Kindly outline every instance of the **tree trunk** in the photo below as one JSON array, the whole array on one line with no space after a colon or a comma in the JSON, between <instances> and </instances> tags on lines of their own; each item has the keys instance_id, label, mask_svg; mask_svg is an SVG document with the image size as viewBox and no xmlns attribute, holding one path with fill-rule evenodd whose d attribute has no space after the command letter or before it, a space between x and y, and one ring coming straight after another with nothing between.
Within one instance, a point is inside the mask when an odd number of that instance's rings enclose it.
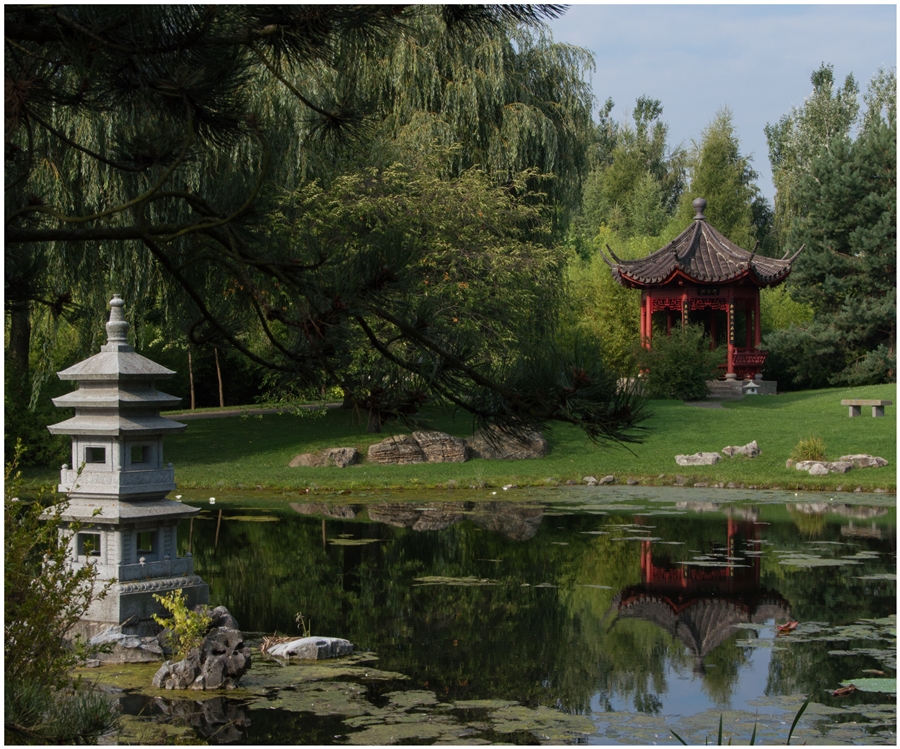
<instances>
[{"instance_id":1,"label":"tree trunk","mask_svg":"<svg viewBox=\"0 0 900 749\"><path fill-rule=\"evenodd\" d=\"M31 333L30 306L28 301L19 301L11 305L10 313L9 344L7 355L7 380L12 376L19 384L23 390L29 380L29 358Z\"/></svg>"},{"instance_id":2,"label":"tree trunk","mask_svg":"<svg viewBox=\"0 0 900 749\"><path fill-rule=\"evenodd\" d=\"M192 361L192 355L191 346L189 342L187 351L188 355L189 388L190 390L190 409L195 410L195 394Z\"/></svg>"},{"instance_id":3,"label":"tree trunk","mask_svg":"<svg viewBox=\"0 0 900 749\"><path fill-rule=\"evenodd\" d=\"M214 355L218 382L219 398L219 406L224 408L224 400L222 376L220 366L217 347L214 347Z\"/></svg>"},{"instance_id":4,"label":"tree trunk","mask_svg":"<svg viewBox=\"0 0 900 749\"><path fill-rule=\"evenodd\" d=\"M380 414L375 410L369 410L368 415L367 433L380 433L382 424Z\"/></svg>"}]
</instances>

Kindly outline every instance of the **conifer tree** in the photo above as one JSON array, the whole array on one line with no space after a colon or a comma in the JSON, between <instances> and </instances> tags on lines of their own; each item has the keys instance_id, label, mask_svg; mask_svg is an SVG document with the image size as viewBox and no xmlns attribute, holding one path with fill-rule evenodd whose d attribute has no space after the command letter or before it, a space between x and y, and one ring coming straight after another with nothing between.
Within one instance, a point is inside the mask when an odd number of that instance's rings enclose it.
<instances>
[{"instance_id":1,"label":"conifer tree","mask_svg":"<svg viewBox=\"0 0 900 749\"><path fill-rule=\"evenodd\" d=\"M258 363L311 382L338 379L342 360L339 332L349 324L384 359L481 418L512 426L556 420L576 422L595 438L626 439L640 412L594 362L577 362L534 339L519 360L482 355L486 348L455 332L442 309L406 303L421 278L413 271L424 252L419 236L359 231L362 241L349 252L332 237L300 247L294 231L272 236L269 217L283 210L281 186L294 187L316 177L326 184L378 157L377 169L390 168L396 141L447 146L456 154L441 175L444 185L478 165L511 202L551 200L550 228L561 226L558 209L579 192L590 97L579 75L586 55L521 30L560 12L557 6L237 6L10 6L6 8L7 134L6 248L27 270L42 251L55 253L55 268L75 269L79 278L121 278L162 298L177 292L180 306L194 311L191 342L233 347ZM503 226L480 225L486 238L519 235L515 221ZM347 262L338 296L320 277ZM448 243L462 227L450 219L444 228ZM531 238L540 237L547 222L527 227ZM554 183L541 181L544 171L564 177Z\"/></svg>"}]
</instances>

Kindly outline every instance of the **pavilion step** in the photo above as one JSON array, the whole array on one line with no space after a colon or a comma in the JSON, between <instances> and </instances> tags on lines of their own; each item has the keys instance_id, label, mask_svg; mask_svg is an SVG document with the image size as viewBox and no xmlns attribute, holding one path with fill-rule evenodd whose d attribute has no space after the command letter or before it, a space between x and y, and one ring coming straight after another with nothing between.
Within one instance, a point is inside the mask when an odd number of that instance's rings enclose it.
<instances>
[{"instance_id":1,"label":"pavilion step","mask_svg":"<svg viewBox=\"0 0 900 749\"><path fill-rule=\"evenodd\" d=\"M739 398L743 396L742 388L745 382L741 380L718 380L708 382L710 393L709 398Z\"/></svg>"}]
</instances>

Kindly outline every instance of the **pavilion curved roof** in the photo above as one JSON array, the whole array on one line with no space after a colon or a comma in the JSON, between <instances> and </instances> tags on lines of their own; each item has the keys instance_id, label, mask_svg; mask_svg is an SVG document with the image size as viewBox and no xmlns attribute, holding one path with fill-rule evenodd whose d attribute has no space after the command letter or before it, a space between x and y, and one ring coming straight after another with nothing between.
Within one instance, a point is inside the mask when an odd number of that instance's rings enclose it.
<instances>
[{"instance_id":1,"label":"pavilion curved roof","mask_svg":"<svg viewBox=\"0 0 900 749\"><path fill-rule=\"evenodd\" d=\"M710 225L703 214L706 204L705 199L698 198L693 203L696 213L692 224L668 244L644 258L636 260L621 260L607 247L614 263L601 252L601 256L610 267L615 280L622 285L632 287L662 286L678 278L700 284L722 284L735 283L745 279L758 286L774 286L785 280L790 273L792 264L802 249L789 258L776 259L757 255L736 245Z\"/></svg>"}]
</instances>

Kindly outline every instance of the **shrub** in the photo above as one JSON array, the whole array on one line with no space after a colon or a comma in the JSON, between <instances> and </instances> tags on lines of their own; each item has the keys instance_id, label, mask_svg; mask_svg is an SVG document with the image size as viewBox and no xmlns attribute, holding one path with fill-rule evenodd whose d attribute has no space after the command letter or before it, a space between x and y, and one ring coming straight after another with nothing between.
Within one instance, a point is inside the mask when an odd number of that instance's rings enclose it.
<instances>
[{"instance_id":1,"label":"shrub","mask_svg":"<svg viewBox=\"0 0 900 749\"><path fill-rule=\"evenodd\" d=\"M180 657L184 658L190 650L201 645L212 621L210 617L202 613L188 609L182 589L172 591L167 595L152 595L170 614L170 617L163 617L153 614L154 621L167 629L175 651Z\"/></svg>"},{"instance_id":2,"label":"shrub","mask_svg":"<svg viewBox=\"0 0 900 749\"><path fill-rule=\"evenodd\" d=\"M65 502L24 501L20 496L21 482L17 460L23 449L19 441L12 461L6 466L4 506L4 630L5 640L4 677L5 743L65 743L94 741L116 723L117 715L105 696L94 692L92 687L71 680L70 672L79 656L66 640L75 624L82 618L93 600L105 595L106 588L98 585L96 571L91 565L74 571L70 568L68 546L59 537Z\"/></svg>"},{"instance_id":3,"label":"shrub","mask_svg":"<svg viewBox=\"0 0 900 749\"><path fill-rule=\"evenodd\" d=\"M795 461L821 461L825 460L826 446L822 439L818 437L810 436L810 437L800 440L793 449L790 456Z\"/></svg>"},{"instance_id":4,"label":"shrub","mask_svg":"<svg viewBox=\"0 0 900 749\"><path fill-rule=\"evenodd\" d=\"M708 395L708 381L717 378L719 365L726 359L724 350L710 350L710 341L700 326L688 325L674 328L669 336L655 334L651 349L641 349L635 354L640 368L646 371L644 378L644 394L650 398L689 400L702 399Z\"/></svg>"}]
</instances>

